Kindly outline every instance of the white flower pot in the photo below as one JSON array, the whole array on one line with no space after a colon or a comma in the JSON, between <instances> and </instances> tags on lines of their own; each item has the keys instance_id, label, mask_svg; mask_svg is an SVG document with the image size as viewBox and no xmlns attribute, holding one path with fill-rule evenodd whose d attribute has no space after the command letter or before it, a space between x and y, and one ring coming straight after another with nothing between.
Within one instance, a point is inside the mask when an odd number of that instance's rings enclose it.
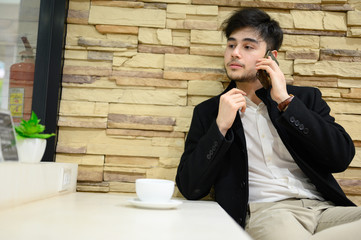
<instances>
[{"instance_id":1,"label":"white flower pot","mask_svg":"<svg viewBox=\"0 0 361 240\"><path fill-rule=\"evenodd\" d=\"M18 152L19 162L27 162L36 163L40 162L44 154L46 146L46 139L34 138L24 138L26 139L21 139L17 141L17 146Z\"/></svg>"}]
</instances>

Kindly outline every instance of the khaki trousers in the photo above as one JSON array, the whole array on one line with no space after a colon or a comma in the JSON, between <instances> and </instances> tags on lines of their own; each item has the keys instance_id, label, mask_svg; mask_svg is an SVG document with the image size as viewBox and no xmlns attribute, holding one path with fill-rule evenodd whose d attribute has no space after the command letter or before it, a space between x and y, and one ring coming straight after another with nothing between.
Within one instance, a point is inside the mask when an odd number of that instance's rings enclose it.
<instances>
[{"instance_id":1,"label":"khaki trousers","mask_svg":"<svg viewBox=\"0 0 361 240\"><path fill-rule=\"evenodd\" d=\"M328 202L324 202L316 200L302 199L293 199L291 200L286 200L270 203L250 203L248 216L245 229L254 240L304 240L308 239L313 240L361 240L361 207L343 207L335 206Z\"/></svg>"}]
</instances>

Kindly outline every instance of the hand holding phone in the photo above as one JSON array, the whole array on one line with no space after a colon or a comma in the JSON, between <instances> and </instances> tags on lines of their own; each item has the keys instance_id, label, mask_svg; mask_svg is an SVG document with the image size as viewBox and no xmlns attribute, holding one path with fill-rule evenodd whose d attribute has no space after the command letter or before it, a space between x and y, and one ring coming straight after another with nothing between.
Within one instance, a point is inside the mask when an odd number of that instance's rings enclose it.
<instances>
[{"instance_id":1,"label":"hand holding phone","mask_svg":"<svg viewBox=\"0 0 361 240\"><path fill-rule=\"evenodd\" d=\"M271 85L271 79L267 71L261 69L257 71L257 75L256 75L259 80L265 89L268 89ZM279 66L279 64L277 60L270 50L268 50L265 55L265 56L263 57L268 58L269 55Z\"/></svg>"}]
</instances>

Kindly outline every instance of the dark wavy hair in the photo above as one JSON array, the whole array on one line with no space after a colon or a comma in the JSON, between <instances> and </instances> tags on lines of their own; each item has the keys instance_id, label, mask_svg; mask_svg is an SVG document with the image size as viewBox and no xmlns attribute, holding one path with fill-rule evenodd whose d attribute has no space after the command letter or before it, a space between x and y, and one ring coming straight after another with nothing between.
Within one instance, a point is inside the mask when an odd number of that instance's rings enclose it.
<instances>
[{"instance_id":1,"label":"dark wavy hair","mask_svg":"<svg viewBox=\"0 0 361 240\"><path fill-rule=\"evenodd\" d=\"M282 44L283 38L283 32L278 23L278 22L270 18L268 14L261 10L256 8L246 8L237 11L230 17L223 22L222 26L222 30L225 35L228 39L231 34L236 30L248 27L255 29L259 34L262 39L267 43L267 48L270 50L276 50L278 51Z\"/></svg>"}]
</instances>

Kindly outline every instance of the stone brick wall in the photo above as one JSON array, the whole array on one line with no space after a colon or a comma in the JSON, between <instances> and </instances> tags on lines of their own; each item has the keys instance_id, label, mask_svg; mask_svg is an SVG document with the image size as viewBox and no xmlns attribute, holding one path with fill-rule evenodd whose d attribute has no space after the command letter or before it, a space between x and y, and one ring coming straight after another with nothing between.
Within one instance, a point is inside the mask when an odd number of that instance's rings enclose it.
<instances>
[{"instance_id":1,"label":"stone brick wall","mask_svg":"<svg viewBox=\"0 0 361 240\"><path fill-rule=\"evenodd\" d=\"M358 153L347 172L335 174L347 194L361 205L361 103L361 0L289 0L285 2L275 0L255 1L223 0L151 0L139 1L70 0L67 22L67 33L59 121L59 134L56 162L74 162L79 164L78 191L112 192L134 192L134 182L138 177L174 179L178 163L182 153L194 106L204 100L221 92L227 84L223 66L223 52L225 40L219 29L221 22L233 11L241 7L258 7L265 10L280 23L285 32L284 43L277 58L289 84L319 87L332 110L332 114L346 129L354 140Z\"/></svg>"}]
</instances>

